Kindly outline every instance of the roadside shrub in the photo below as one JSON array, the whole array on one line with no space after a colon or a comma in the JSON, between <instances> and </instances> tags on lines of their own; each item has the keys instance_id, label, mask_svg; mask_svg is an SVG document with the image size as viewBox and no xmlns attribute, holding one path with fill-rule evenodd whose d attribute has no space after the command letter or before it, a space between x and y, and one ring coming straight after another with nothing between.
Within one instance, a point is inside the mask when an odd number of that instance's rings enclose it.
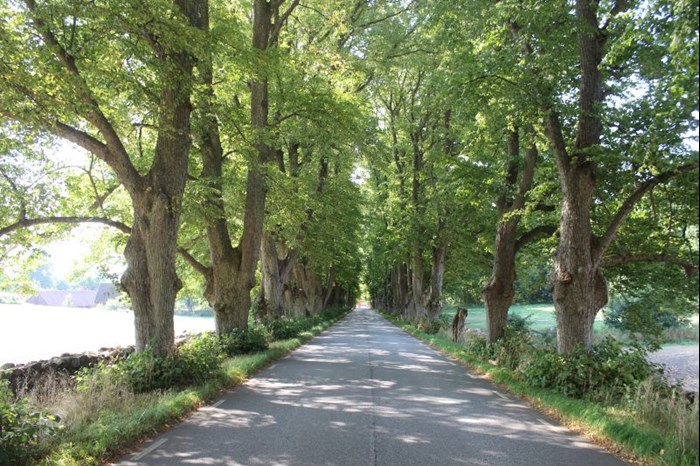
<instances>
[{"instance_id":1,"label":"roadside shrub","mask_svg":"<svg viewBox=\"0 0 700 466\"><path fill-rule=\"evenodd\" d=\"M416 328L424 333L433 335L438 333L442 327L442 322L438 319L426 319L428 318L419 320L416 324Z\"/></svg>"},{"instance_id":2,"label":"roadside shrub","mask_svg":"<svg viewBox=\"0 0 700 466\"><path fill-rule=\"evenodd\" d=\"M450 313L444 312L446 313L441 313L438 318L438 319L440 323L441 327L447 329L451 327L454 317L455 313Z\"/></svg>"},{"instance_id":3,"label":"roadside shrub","mask_svg":"<svg viewBox=\"0 0 700 466\"><path fill-rule=\"evenodd\" d=\"M620 399L628 389L653 376L662 374L660 368L646 359L646 352L636 345L626 349L611 337L587 351L581 344L571 354L564 356L550 350L535 350L523 369L523 376L528 383L536 387L552 388L568 396L576 398L585 398L597 401L608 399Z\"/></svg>"},{"instance_id":4,"label":"roadside shrub","mask_svg":"<svg viewBox=\"0 0 700 466\"><path fill-rule=\"evenodd\" d=\"M482 360L489 360L491 357L491 349L488 344L485 337L482 335L475 335L469 337L465 345L465 348L467 352Z\"/></svg>"},{"instance_id":5,"label":"roadside shrub","mask_svg":"<svg viewBox=\"0 0 700 466\"><path fill-rule=\"evenodd\" d=\"M534 351L532 339L527 330L526 319L521 319L515 327L507 326L503 337L494 343L490 351L492 356L496 361L499 366L507 368L511 370L515 370L529 359L529 355Z\"/></svg>"},{"instance_id":6,"label":"roadside shrub","mask_svg":"<svg viewBox=\"0 0 700 466\"><path fill-rule=\"evenodd\" d=\"M4 380L0 385L0 466L21 465L26 464L37 451L37 446L43 439L56 433L57 429L56 417L49 414L45 411L34 411L25 398L14 400L14 396Z\"/></svg>"},{"instance_id":7,"label":"roadside shrub","mask_svg":"<svg viewBox=\"0 0 700 466\"><path fill-rule=\"evenodd\" d=\"M123 374L132 390L137 393L141 393L153 390L170 388L179 377L178 370L173 356L163 356L161 357L154 355L150 348L146 348L145 350L131 355L126 359L117 363L114 369L119 373Z\"/></svg>"},{"instance_id":8,"label":"roadside shrub","mask_svg":"<svg viewBox=\"0 0 700 466\"><path fill-rule=\"evenodd\" d=\"M268 330L273 340L282 340L296 337L301 332L298 321L291 319L279 318L264 320L264 325Z\"/></svg>"},{"instance_id":9,"label":"roadside shrub","mask_svg":"<svg viewBox=\"0 0 700 466\"><path fill-rule=\"evenodd\" d=\"M221 365L225 357L222 345L218 337L213 334L204 333L188 339L183 345L179 347L176 355L177 365L182 368L180 384L187 385L191 385L200 384L217 376L222 370Z\"/></svg>"},{"instance_id":10,"label":"roadside shrub","mask_svg":"<svg viewBox=\"0 0 700 466\"><path fill-rule=\"evenodd\" d=\"M507 317L507 327L514 333L526 333L530 331L531 324L529 321L533 314L530 314L526 316L522 316L513 313L509 313Z\"/></svg>"},{"instance_id":11,"label":"roadside shrub","mask_svg":"<svg viewBox=\"0 0 700 466\"><path fill-rule=\"evenodd\" d=\"M321 311L320 315L322 321L329 321L338 319L344 315L349 312L350 308L336 307L328 308Z\"/></svg>"},{"instance_id":12,"label":"roadside shrub","mask_svg":"<svg viewBox=\"0 0 700 466\"><path fill-rule=\"evenodd\" d=\"M164 356L157 356L149 349L131 355L126 359L119 362L111 369L124 376L134 391L140 393L153 390L183 387L202 383L216 376L221 370L221 364L224 358L224 348L216 336L209 334L202 334L191 338L176 350L175 354Z\"/></svg>"},{"instance_id":13,"label":"roadside shrub","mask_svg":"<svg viewBox=\"0 0 700 466\"><path fill-rule=\"evenodd\" d=\"M300 333L311 330L315 326L320 324L325 321L329 321L333 320L338 316L343 314L345 310L340 310L332 309L317 315L293 319L284 317L270 318L263 320L263 324L268 331L272 340L282 340L297 337Z\"/></svg>"},{"instance_id":14,"label":"roadside shrub","mask_svg":"<svg viewBox=\"0 0 700 466\"><path fill-rule=\"evenodd\" d=\"M242 354L258 352L267 350L269 347L270 336L265 326L259 325L252 325L246 330L235 330L229 334L221 337L222 345L225 353L230 356Z\"/></svg>"}]
</instances>

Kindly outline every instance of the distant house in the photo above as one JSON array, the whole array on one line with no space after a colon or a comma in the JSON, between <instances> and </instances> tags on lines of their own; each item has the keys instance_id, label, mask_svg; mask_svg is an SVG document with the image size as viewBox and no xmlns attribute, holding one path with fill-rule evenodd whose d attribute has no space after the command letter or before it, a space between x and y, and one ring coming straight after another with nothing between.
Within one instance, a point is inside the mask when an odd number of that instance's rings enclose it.
<instances>
[{"instance_id":1,"label":"distant house","mask_svg":"<svg viewBox=\"0 0 700 466\"><path fill-rule=\"evenodd\" d=\"M40 290L37 295L28 299L27 302L33 304L51 306L64 306L71 307L88 308L103 304L110 300L118 296L118 290L112 283L101 283L97 290Z\"/></svg>"},{"instance_id":2,"label":"distant house","mask_svg":"<svg viewBox=\"0 0 700 466\"><path fill-rule=\"evenodd\" d=\"M110 300L114 299L119 297L119 290L114 284L110 283L101 283L95 293L96 293L94 300L96 306L97 305L104 304Z\"/></svg>"}]
</instances>

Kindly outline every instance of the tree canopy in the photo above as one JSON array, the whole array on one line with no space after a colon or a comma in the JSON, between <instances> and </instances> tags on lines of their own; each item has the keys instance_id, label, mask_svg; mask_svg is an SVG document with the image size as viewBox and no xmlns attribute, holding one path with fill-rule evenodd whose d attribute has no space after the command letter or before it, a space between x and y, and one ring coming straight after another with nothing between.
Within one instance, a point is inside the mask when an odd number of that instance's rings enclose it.
<instances>
[{"instance_id":1,"label":"tree canopy","mask_svg":"<svg viewBox=\"0 0 700 466\"><path fill-rule=\"evenodd\" d=\"M631 310L646 307L682 315L697 311L698 223L698 8L690 0L541 2L532 0L423 1L161 0L144 3L130 0L0 0L0 13L0 262L19 264L79 223L99 223L114 230L102 240L123 252L127 266L121 280L136 315L137 347L168 353L173 345L172 315L177 292L200 293L214 311L219 334L246 328L250 318L296 317L356 301L362 281L375 305L414 319L436 320L446 299L486 303L489 342L502 337L509 308L516 296L552 298L557 312L559 352L590 344L593 319L613 295ZM2 286L19 287L21 281L4 278Z\"/></svg>"}]
</instances>

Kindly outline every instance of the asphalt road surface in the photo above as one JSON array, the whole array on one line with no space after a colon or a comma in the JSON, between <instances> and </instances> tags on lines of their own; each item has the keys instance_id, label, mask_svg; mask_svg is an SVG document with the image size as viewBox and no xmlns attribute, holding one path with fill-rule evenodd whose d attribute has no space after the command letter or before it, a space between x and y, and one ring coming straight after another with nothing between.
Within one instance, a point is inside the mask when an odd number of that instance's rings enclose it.
<instances>
[{"instance_id":1,"label":"asphalt road surface","mask_svg":"<svg viewBox=\"0 0 700 466\"><path fill-rule=\"evenodd\" d=\"M407 465L528 465L606 466L626 464L543 416L532 408L398 329L371 310L355 310L335 326L210 405L197 411L184 422L142 445L138 451L119 460L118 465Z\"/></svg>"}]
</instances>

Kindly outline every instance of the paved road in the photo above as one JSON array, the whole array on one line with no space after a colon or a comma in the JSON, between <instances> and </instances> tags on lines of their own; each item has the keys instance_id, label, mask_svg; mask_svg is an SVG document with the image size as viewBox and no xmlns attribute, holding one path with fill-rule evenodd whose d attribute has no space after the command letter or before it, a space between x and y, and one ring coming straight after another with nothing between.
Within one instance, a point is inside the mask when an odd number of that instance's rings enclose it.
<instances>
[{"instance_id":1,"label":"paved road","mask_svg":"<svg viewBox=\"0 0 700 466\"><path fill-rule=\"evenodd\" d=\"M493 465L577 465L618 466L624 463L544 417L523 403L398 329L370 310L356 310L340 323L209 406L201 409L185 421L164 434L144 444L139 451L120 460L119 465L164 465L187 464L224 465Z\"/></svg>"}]
</instances>

